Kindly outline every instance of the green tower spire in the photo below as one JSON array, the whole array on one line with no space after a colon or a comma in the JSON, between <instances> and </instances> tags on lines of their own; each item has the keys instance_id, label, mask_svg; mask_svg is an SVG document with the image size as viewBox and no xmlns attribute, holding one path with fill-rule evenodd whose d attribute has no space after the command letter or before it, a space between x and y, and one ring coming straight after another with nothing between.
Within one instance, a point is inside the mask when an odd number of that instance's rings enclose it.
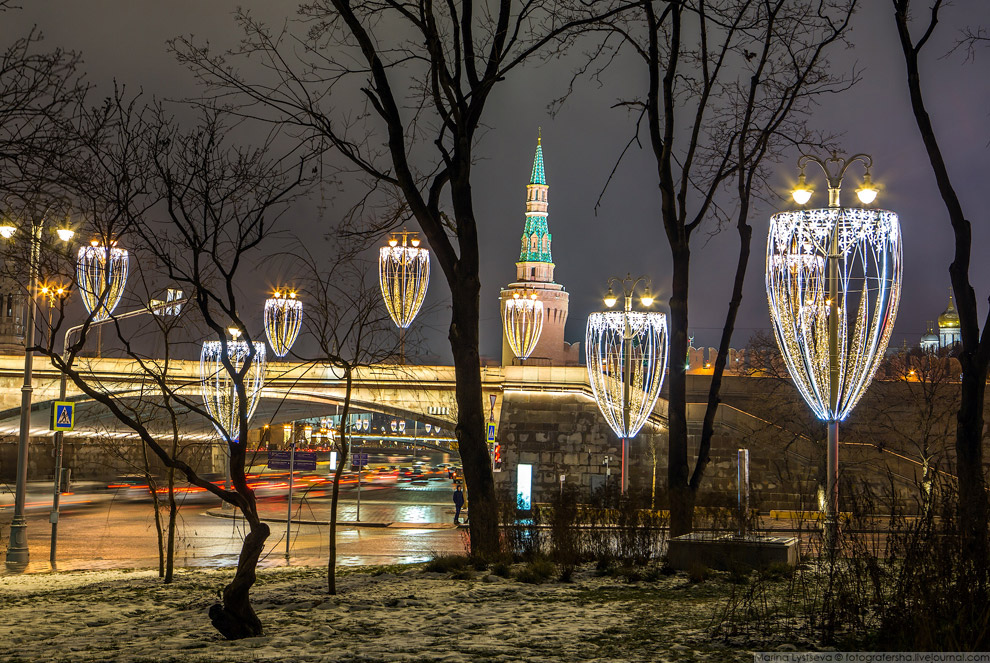
<instances>
[{"instance_id":1,"label":"green tower spire","mask_svg":"<svg viewBox=\"0 0 990 663\"><path fill-rule=\"evenodd\" d=\"M550 246L552 237L549 231L547 222L548 214L548 203L547 199L548 187L546 180L542 147L542 137L540 132L536 149L530 183L527 187L526 220L521 242L521 251L518 263L552 263L551 250ZM540 269L538 275L533 271L534 278L526 280L552 280L552 272L542 273L546 270Z\"/></svg>"}]
</instances>

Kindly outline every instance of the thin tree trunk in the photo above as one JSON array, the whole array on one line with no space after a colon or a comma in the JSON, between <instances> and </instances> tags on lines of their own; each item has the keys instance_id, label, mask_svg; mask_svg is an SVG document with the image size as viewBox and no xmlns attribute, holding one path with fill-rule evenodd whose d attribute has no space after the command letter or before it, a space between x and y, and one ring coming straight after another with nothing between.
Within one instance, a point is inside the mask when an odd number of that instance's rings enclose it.
<instances>
[{"instance_id":1,"label":"thin tree trunk","mask_svg":"<svg viewBox=\"0 0 990 663\"><path fill-rule=\"evenodd\" d=\"M250 602L250 590L256 580L256 567L270 532L268 525L260 521L254 509L242 509L250 528L243 542L234 578L222 591L222 604L214 604L209 611L209 616L215 628L225 637L231 640L259 636L263 633L262 625Z\"/></svg>"},{"instance_id":2,"label":"thin tree trunk","mask_svg":"<svg viewBox=\"0 0 990 663\"><path fill-rule=\"evenodd\" d=\"M348 457L350 446L346 423L349 412L352 387L352 369L348 368L346 374L346 387L344 403L341 415L337 445L338 451L338 459L332 484L331 510L329 534L329 554L327 574L328 590L329 595L336 595L336 559L337 555L336 536L340 481L345 463Z\"/></svg>"},{"instance_id":3,"label":"thin tree trunk","mask_svg":"<svg viewBox=\"0 0 990 663\"><path fill-rule=\"evenodd\" d=\"M175 542L177 512L178 510L175 495L175 469L171 466L168 470L168 518L167 525L168 529L167 536L165 574L164 583L171 583L174 578L174 564ZM177 454L177 438L175 438L172 451L173 457Z\"/></svg>"},{"instance_id":4,"label":"thin tree trunk","mask_svg":"<svg viewBox=\"0 0 990 663\"><path fill-rule=\"evenodd\" d=\"M164 578L166 574L165 561L165 547L163 526L161 520L161 506L157 490L157 485L151 473L150 462L148 455L147 445L142 444L142 450L145 478L148 483L149 491L152 499L158 551L159 567L158 571L160 578Z\"/></svg>"}]
</instances>

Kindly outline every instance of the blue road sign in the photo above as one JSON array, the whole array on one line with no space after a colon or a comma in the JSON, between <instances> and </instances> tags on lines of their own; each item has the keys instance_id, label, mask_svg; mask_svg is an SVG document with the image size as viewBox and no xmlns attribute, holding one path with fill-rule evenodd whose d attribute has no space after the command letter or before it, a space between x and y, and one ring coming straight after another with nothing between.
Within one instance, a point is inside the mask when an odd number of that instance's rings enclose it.
<instances>
[{"instance_id":1,"label":"blue road sign","mask_svg":"<svg viewBox=\"0 0 990 663\"><path fill-rule=\"evenodd\" d=\"M352 455L352 467L364 467L368 465L368 453L356 453Z\"/></svg>"},{"instance_id":2,"label":"blue road sign","mask_svg":"<svg viewBox=\"0 0 990 663\"><path fill-rule=\"evenodd\" d=\"M487 426L487 442L494 442L496 438L496 424L490 421Z\"/></svg>"},{"instance_id":3,"label":"blue road sign","mask_svg":"<svg viewBox=\"0 0 990 663\"><path fill-rule=\"evenodd\" d=\"M72 431L74 427L74 402L54 401L52 409L52 416L50 430L59 431Z\"/></svg>"},{"instance_id":4,"label":"blue road sign","mask_svg":"<svg viewBox=\"0 0 990 663\"><path fill-rule=\"evenodd\" d=\"M270 450L268 453L268 469L289 470L291 465L298 471L314 471L316 468L317 452L296 451L293 464L290 451L274 451Z\"/></svg>"}]
</instances>

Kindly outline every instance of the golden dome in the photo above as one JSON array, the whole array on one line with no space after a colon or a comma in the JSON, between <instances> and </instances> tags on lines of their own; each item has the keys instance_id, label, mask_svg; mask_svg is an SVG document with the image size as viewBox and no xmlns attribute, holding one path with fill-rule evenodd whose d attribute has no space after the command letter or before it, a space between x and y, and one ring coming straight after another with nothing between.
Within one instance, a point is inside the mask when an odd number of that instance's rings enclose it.
<instances>
[{"instance_id":1,"label":"golden dome","mask_svg":"<svg viewBox=\"0 0 990 663\"><path fill-rule=\"evenodd\" d=\"M952 295L950 292L949 304L947 308L938 318L938 325L940 330L948 328L957 329L960 327L960 321L958 313L955 308Z\"/></svg>"}]
</instances>

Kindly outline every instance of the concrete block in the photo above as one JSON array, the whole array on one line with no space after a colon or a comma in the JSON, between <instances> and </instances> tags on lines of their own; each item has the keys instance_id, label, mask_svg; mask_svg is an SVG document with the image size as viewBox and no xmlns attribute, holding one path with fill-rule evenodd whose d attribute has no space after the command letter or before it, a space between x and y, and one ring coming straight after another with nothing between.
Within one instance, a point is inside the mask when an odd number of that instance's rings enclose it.
<instances>
[{"instance_id":1,"label":"concrete block","mask_svg":"<svg viewBox=\"0 0 990 663\"><path fill-rule=\"evenodd\" d=\"M781 563L793 566L799 562L798 541L796 537L778 537L749 535L742 537L731 535L723 535L713 538L711 534L695 532L671 539L668 549L667 562L670 567L680 570L686 570L699 565L719 570L728 570L734 567L764 568L772 564Z\"/></svg>"}]
</instances>

